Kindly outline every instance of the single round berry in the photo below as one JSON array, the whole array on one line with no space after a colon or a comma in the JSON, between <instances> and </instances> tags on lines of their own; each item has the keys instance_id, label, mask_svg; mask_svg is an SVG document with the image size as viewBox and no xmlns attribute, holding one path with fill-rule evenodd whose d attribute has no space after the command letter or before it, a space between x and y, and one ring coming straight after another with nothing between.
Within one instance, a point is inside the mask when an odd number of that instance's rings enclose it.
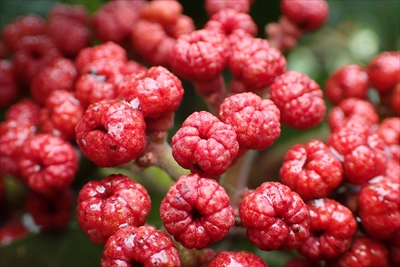
<instances>
[{"instance_id":1,"label":"single round berry","mask_svg":"<svg viewBox=\"0 0 400 267\"><path fill-rule=\"evenodd\" d=\"M310 237L296 250L301 254L307 258L316 261L324 259L332 259L337 257L350 248L353 240L354 235L357 229L357 223L351 211L346 207L332 199L326 198L321 198L308 201L307 205L310 218Z\"/></svg>"},{"instance_id":2,"label":"single round berry","mask_svg":"<svg viewBox=\"0 0 400 267\"><path fill-rule=\"evenodd\" d=\"M78 167L77 153L71 144L56 136L48 134L38 134L25 142L18 160L18 166L23 179L32 190L45 195L53 194L59 190L63 190L69 186L75 177Z\"/></svg>"},{"instance_id":3,"label":"single round berry","mask_svg":"<svg viewBox=\"0 0 400 267\"><path fill-rule=\"evenodd\" d=\"M77 217L80 227L87 235L91 241L100 244L105 244L108 238L116 232L120 228L127 226L140 226L144 224L151 208L151 200L146 189L141 185L132 179L122 174L113 174L99 181L91 181L82 187L79 193L78 200Z\"/></svg>"},{"instance_id":4,"label":"single round berry","mask_svg":"<svg viewBox=\"0 0 400 267\"><path fill-rule=\"evenodd\" d=\"M165 267L180 267L181 265L179 254L172 240L168 235L161 231L156 229L152 226L146 226L140 226L142 227L127 226L120 229L108 239L104 249L101 264L102 267L124 266Z\"/></svg>"},{"instance_id":5,"label":"single round berry","mask_svg":"<svg viewBox=\"0 0 400 267\"><path fill-rule=\"evenodd\" d=\"M391 51L387 51L381 53L376 56L368 63L367 70L370 82L372 83L373 87L377 89L381 93L389 92L390 90L394 89L396 85L400 82L400 52Z\"/></svg>"},{"instance_id":6,"label":"single round berry","mask_svg":"<svg viewBox=\"0 0 400 267\"><path fill-rule=\"evenodd\" d=\"M343 178L343 170L341 162L332 154L330 150L322 141L313 140L304 145L295 145L285 155L283 164L280 170L279 176L283 184L287 185L294 191L298 193L304 200L325 197L331 192L339 186Z\"/></svg>"},{"instance_id":7,"label":"single round berry","mask_svg":"<svg viewBox=\"0 0 400 267\"><path fill-rule=\"evenodd\" d=\"M25 124L30 126L34 126L38 123L38 119L40 107L40 105L32 99L30 98L25 98L20 100L16 103L9 107L6 112L5 117L6 120L13 120L17 121L19 125Z\"/></svg>"},{"instance_id":8,"label":"single round berry","mask_svg":"<svg viewBox=\"0 0 400 267\"><path fill-rule=\"evenodd\" d=\"M230 251L221 251L213 257L213 258L205 267L269 267L262 259L262 258L253 253L246 251L240 251L236 252Z\"/></svg>"},{"instance_id":9,"label":"single round berry","mask_svg":"<svg viewBox=\"0 0 400 267\"><path fill-rule=\"evenodd\" d=\"M219 117L221 121L232 126L237 134L237 140L241 148L263 150L273 144L276 139L280 136L280 111L270 99L263 99L254 93L248 92L246 93L239 93L226 98L220 106Z\"/></svg>"},{"instance_id":10,"label":"single round berry","mask_svg":"<svg viewBox=\"0 0 400 267\"><path fill-rule=\"evenodd\" d=\"M292 250L298 248L309 236L309 217L307 207L299 195L293 191L287 186L277 182L265 182L243 198L239 207L239 214L243 226L247 228L247 235L251 242L261 249L266 251L273 250Z\"/></svg>"},{"instance_id":11,"label":"single round berry","mask_svg":"<svg viewBox=\"0 0 400 267\"><path fill-rule=\"evenodd\" d=\"M144 152L146 142L145 127L146 127L142 113L135 107L126 102L118 100L104 100L90 105L87 109L82 119L76 126L76 140L81 150L88 158L100 167L113 167L117 165L126 163L140 156Z\"/></svg>"},{"instance_id":12,"label":"single round berry","mask_svg":"<svg viewBox=\"0 0 400 267\"><path fill-rule=\"evenodd\" d=\"M165 229L179 242L186 248L202 249L220 240L228 234L235 221L234 211L229 202L229 198L224 188L217 183L215 179L204 178L196 174L182 175L170 188L160 206L160 216L163 221Z\"/></svg>"},{"instance_id":13,"label":"single round berry","mask_svg":"<svg viewBox=\"0 0 400 267\"><path fill-rule=\"evenodd\" d=\"M296 71L287 71L276 79L270 87L270 91L271 99L279 109L281 113L281 122L289 126L302 130L309 129L318 125L324 118L326 107L323 98L323 92L317 83L306 75Z\"/></svg>"},{"instance_id":14,"label":"single round berry","mask_svg":"<svg viewBox=\"0 0 400 267\"><path fill-rule=\"evenodd\" d=\"M221 175L227 170L238 153L239 147L237 140L237 136L232 126L224 123L207 111L193 112L183 123L181 127L172 138L172 154L178 164L185 168L189 169L194 173L198 173L204 176L208 176Z\"/></svg>"}]
</instances>

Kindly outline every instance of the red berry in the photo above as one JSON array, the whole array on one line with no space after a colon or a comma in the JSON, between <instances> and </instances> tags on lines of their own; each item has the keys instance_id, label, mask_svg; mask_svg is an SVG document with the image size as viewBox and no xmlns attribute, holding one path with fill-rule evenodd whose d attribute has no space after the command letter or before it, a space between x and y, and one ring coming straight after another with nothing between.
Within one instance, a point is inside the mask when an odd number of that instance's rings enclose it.
<instances>
[{"instance_id":1,"label":"red berry","mask_svg":"<svg viewBox=\"0 0 400 267\"><path fill-rule=\"evenodd\" d=\"M338 105L341 101L347 98L353 97L362 99L366 99L369 82L368 76L366 70L360 66L355 64L348 64L336 70L327 80L325 86L325 91L328 98L334 105Z\"/></svg>"},{"instance_id":2,"label":"red berry","mask_svg":"<svg viewBox=\"0 0 400 267\"><path fill-rule=\"evenodd\" d=\"M76 125L82 118L84 113L84 109L79 102L75 97L73 93L63 90L52 91L48 97L46 101L46 105L40 110L39 117L39 127L43 133L50 133L63 139L69 141L75 139L75 129Z\"/></svg>"},{"instance_id":3,"label":"red berry","mask_svg":"<svg viewBox=\"0 0 400 267\"><path fill-rule=\"evenodd\" d=\"M151 208L151 199L144 187L132 179L122 174L113 174L99 181L91 181L82 187L79 193L78 200L77 216L80 227L88 236L91 241L100 244L105 244L108 238L114 234L118 229L127 226L140 226L144 224Z\"/></svg>"},{"instance_id":4,"label":"red berry","mask_svg":"<svg viewBox=\"0 0 400 267\"><path fill-rule=\"evenodd\" d=\"M311 31L315 30L319 28L324 24L328 17L329 13L329 7L327 1L323 0L306 1L300 0L281 0L281 9L283 14L290 20L294 23L301 29L307 31Z\"/></svg>"},{"instance_id":5,"label":"red berry","mask_svg":"<svg viewBox=\"0 0 400 267\"><path fill-rule=\"evenodd\" d=\"M388 149L390 152L390 156L394 159L400 162L400 118L398 117L388 117L381 121L376 132L376 133L384 142L388 147Z\"/></svg>"},{"instance_id":6,"label":"red berry","mask_svg":"<svg viewBox=\"0 0 400 267\"><path fill-rule=\"evenodd\" d=\"M397 116L400 116L400 84L399 82L393 90L391 96L391 103L390 103L393 110Z\"/></svg>"},{"instance_id":7,"label":"red berry","mask_svg":"<svg viewBox=\"0 0 400 267\"><path fill-rule=\"evenodd\" d=\"M250 252L246 251L232 252L234 251L222 251L217 254L214 257L207 265L206 267L269 267L262 259L262 258Z\"/></svg>"},{"instance_id":8,"label":"red berry","mask_svg":"<svg viewBox=\"0 0 400 267\"><path fill-rule=\"evenodd\" d=\"M70 220L72 216L74 207L74 196L72 191L69 187L65 189L60 191L53 192L56 194L46 196L32 191L28 193L25 199L25 209L32 217L36 225L43 230L48 230L61 229L66 227Z\"/></svg>"},{"instance_id":9,"label":"red berry","mask_svg":"<svg viewBox=\"0 0 400 267\"><path fill-rule=\"evenodd\" d=\"M323 142L317 140L313 140L304 145L294 145L286 154L279 175L282 182L300 195L304 200L325 197L331 192L339 186L343 178L343 170L341 162L333 155L329 149Z\"/></svg>"},{"instance_id":10,"label":"red berry","mask_svg":"<svg viewBox=\"0 0 400 267\"><path fill-rule=\"evenodd\" d=\"M167 28L169 24L170 25L174 24L175 22L182 13L183 9L182 5L176 0L170 1L152 1L147 4L141 11L141 17L149 21L156 22Z\"/></svg>"},{"instance_id":11,"label":"red berry","mask_svg":"<svg viewBox=\"0 0 400 267\"><path fill-rule=\"evenodd\" d=\"M209 17L210 17L218 12L222 10L229 9L233 9L239 12L248 13L249 13L251 4L252 4L253 0L237 0L233 1L229 0L205 0L204 4L205 8L206 11Z\"/></svg>"},{"instance_id":12,"label":"red berry","mask_svg":"<svg viewBox=\"0 0 400 267\"><path fill-rule=\"evenodd\" d=\"M368 63L367 70L370 82L372 83L373 87L377 89L381 93L389 92L390 90L394 89L396 85L400 82L400 52L391 51L387 51L381 53L376 56Z\"/></svg>"},{"instance_id":13,"label":"red berry","mask_svg":"<svg viewBox=\"0 0 400 267\"><path fill-rule=\"evenodd\" d=\"M161 66L151 67L148 71L126 77L119 87L119 97L128 102L134 102L138 105L138 109L142 111L144 118L158 118L164 115L175 111L180 106L184 91L180 80L173 74L165 68Z\"/></svg>"},{"instance_id":14,"label":"red berry","mask_svg":"<svg viewBox=\"0 0 400 267\"><path fill-rule=\"evenodd\" d=\"M2 246L9 244L14 241L28 234L28 230L19 222L15 222L13 221L1 226L0 231L0 246L4 247Z\"/></svg>"},{"instance_id":15,"label":"red berry","mask_svg":"<svg viewBox=\"0 0 400 267\"><path fill-rule=\"evenodd\" d=\"M296 250L301 254L307 258L315 261L325 259L332 259L337 257L350 248L353 240L353 237L357 229L357 223L351 211L346 207L332 199L326 198L321 198L308 201L307 203L310 219L310 237Z\"/></svg>"},{"instance_id":16,"label":"red berry","mask_svg":"<svg viewBox=\"0 0 400 267\"><path fill-rule=\"evenodd\" d=\"M30 126L34 126L38 123L38 119L40 107L40 105L32 99L28 98L24 98L19 101L8 108L5 115L6 120L14 120L18 122L18 124L26 124Z\"/></svg>"},{"instance_id":17,"label":"red berry","mask_svg":"<svg viewBox=\"0 0 400 267\"><path fill-rule=\"evenodd\" d=\"M296 258L298 257L290 259L288 262L285 263L284 267L322 267L321 263L317 261L312 261L308 259L304 258Z\"/></svg>"},{"instance_id":18,"label":"red berry","mask_svg":"<svg viewBox=\"0 0 400 267\"><path fill-rule=\"evenodd\" d=\"M263 150L272 145L279 136L281 131L280 126L280 114L279 110L272 101L268 99L263 99L254 93L248 92L246 93L239 93L226 98L220 106L219 117L221 121L232 126L237 134L237 140L241 148Z\"/></svg>"},{"instance_id":19,"label":"red berry","mask_svg":"<svg viewBox=\"0 0 400 267\"><path fill-rule=\"evenodd\" d=\"M19 95L19 91L17 79L12 62L8 60L1 59L0 62L0 109L7 108L16 101Z\"/></svg>"},{"instance_id":20,"label":"red berry","mask_svg":"<svg viewBox=\"0 0 400 267\"><path fill-rule=\"evenodd\" d=\"M358 199L359 207L358 214L361 220L362 225L369 236L379 239L388 239L392 237L394 233L400 229L400 187L399 180L393 180L381 176L369 181L369 183L363 186L359 194Z\"/></svg>"},{"instance_id":21,"label":"red berry","mask_svg":"<svg viewBox=\"0 0 400 267\"><path fill-rule=\"evenodd\" d=\"M180 267L181 265L179 254L173 243L172 239L166 234L159 230L156 230L153 226L140 226L142 227L127 226L120 229L108 239L103 252L103 256L101 260L101 266L104 267L120 266L167 267Z\"/></svg>"},{"instance_id":22,"label":"red berry","mask_svg":"<svg viewBox=\"0 0 400 267\"><path fill-rule=\"evenodd\" d=\"M172 154L178 164L184 168L189 169L194 173L198 173L204 176L211 176L223 174L227 170L238 153L239 147L237 140L237 136L232 126L224 123L210 113L203 111L192 113L183 123L181 127L172 138Z\"/></svg>"},{"instance_id":23,"label":"red berry","mask_svg":"<svg viewBox=\"0 0 400 267\"><path fill-rule=\"evenodd\" d=\"M18 166L22 177L27 184L32 190L45 195L54 194L54 191L63 190L71 184L77 171L78 163L77 154L71 144L58 137L48 134L39 134L26 141L22 149L18 162Z\"/></svg>"},{"instance_id":24,"label":"red berry","mask_svg":"<svg viewBox=\"0 0 400 267\"><path fill-rule=\"evenodd\" d=\"M344 161L344 156L359 146L368 144L368 134L365 127L365 124L355 121L348 127L343 127L338 130L330 135L327 141L327 144L334 153L334 154L339 160Z\"/></svg>"},{"instance_id":25,"label":"red berry","mask_svg":"<svg viewBox=\"0 0 400 267\"><path fill-rule=\"evenodd\" d=\"M105 100L90 105L87 109L82 119L76 126L76 140L83 153L92 161L100 167L113 167L117 165L126 163L140 156L144 150L146 141L145 128L146 127L143 116L139 110L135 107L126 102L117 100Z\"/></svg>"},{"instance_id":26,"label":"red berry","mask_svg":"<svg viewBox=\"0 0 400 267\"><path fill-rule=\"evenodd\" d=\"M237 92L244 91L255 91L264 89L271 85L277 76L281 75L284 71L286 67L286 60L280 51L270 46L266 39L246 37L239 40L231 46L232 54L229 61L229 69L233 74L235 82L241 84L244 89L238 90L231 85L231 91Z\"/></svg>"},{"instance_id":27,"label":"red berry","mask_svg":"<svg viewBox=\"0 0 400 267\"><path fill-rule=\"evenodd\" d=\"M277 106L280 110L281 114L281 122L289 126L302 130L309 129L318 125L323 119L325 114L326 108L323 98L323 92L317 83L306 75L296 71L287 71L276 79L271 86L270 91L271 99Z\"/></svg>"},{"instance_id":28,"label":"red berry","mask_svg":"<svg viewBox=\"0 0 400 267\"><path fill-rule=\"evenodd\" d=\"M288 187L278 182L265 182L243 198L239 207L239 214L243 226L247 228L247 235L251 242L259 248L263 250L292 250L298 248L309 236L309 217L306 205L298 194L293 191Z\"/></svg>"},{"instance_id":29,"label":"red berry","mask_svg":"<svg viewBox=\"0 0 400 267\"><path fill-rule=\"evenodd\" d=\"M206 247L213 243L218 241L228 234L235 221L234 211L229 202L229 198L224 188L213 179L204 178L196 174L182 175L170 188L164 199L162 201L160 207L160 216L163 221L165 229L179 242L186 248L192 248L201 249Z\"/></svg>"},{"instance_id":30,"label":"red berry","mask_svg":"<svg viewBox=\"0 0 400 267\"><path fill-rule=\"evenodd\" d=\"M89 18L89 14L84 5L76 5L59 3L55 3L51 8L48 13L47 16L47 20L50 20L57 17L62 17L78 21L84 25L88 23Z\"/></svg>"}]
</instances>

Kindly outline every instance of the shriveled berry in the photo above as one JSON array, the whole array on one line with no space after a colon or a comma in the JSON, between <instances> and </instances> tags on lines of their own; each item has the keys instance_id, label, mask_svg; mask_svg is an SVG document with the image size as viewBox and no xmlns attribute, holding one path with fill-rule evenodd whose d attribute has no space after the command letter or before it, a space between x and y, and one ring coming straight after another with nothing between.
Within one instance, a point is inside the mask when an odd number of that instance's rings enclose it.
<instances>
[{"instance_id":1,"label":"shriveled berry","mask_svg":"<svg viewBox=\"0 0 400 267\"><path fill-rule=\"evenodd\" d=\"M151 200L146 189L141 185L132 179L122 174L113 174L99 181L91 181L82 187L79 193L78 200L77 217L80 227L93 242L100 244L105 244L108 238L116 232L120 228L127 226L140 226L144 224L151 208Z\"/></svg>"},{"instance_id":2,"label":"shriveled berry","mask_svg":"<svg viewBox=\"0 0 400 267\"><path fill-rule=\"evenodd\" d=\"M102 267L122 266L165 267L180 267L181 265L179 254L173 243L172 239L166 234L159 230L157 230L152 226L145 226L140 226L142 227L127 226L120 229L108 239L104 249L101 264Z\"/></svg>"},{"instance_id":3,"label":"shriveled berry","mask_svg":"<svg viewBox=\"0 0 400 267\"><path fill-rule=\"evenodd\" d=\"M370 82L372 83L373 87L377 89L381 93L389 92L390 90L394 89L396 85L400 82L400 52L396 51L388 51L380 53L376 56L368 63L367 70Z\"/></svg>"},{"instance_id":4,"label":"shriveled berry","mask_svg":"<svg viewBox=\"0 0 400 267\"><path fill-rule=\"evenodd\" d=\"M307 205L310 218L310 237L296 250L301 254L307 258L316 261L324 259L332 259L337 257L350 248L353 240L353 237L357 229L357 223L351 211L346 207L333 199L325 198L321 198L308 201Z\"/></svg>"},{"instance_id":5,"label":"shriveled berry","mask_svg":"<svg viewBox=\"0 0 400 267\"><path fill-rule=\"evenodd\" d=\"M146 72L135 74L125 78L123 82L119 85L119 97L128 102L136 102L138 106L138 109L142 111L144 118L158 118L168 113L173 112L180 106L184 91L180 80L168 70L160 65L155 67L152 67Z\"/></svg>"},{"instance_id":6,"label":"shriveled berry","mask_svg":"<svg viewBox=\"0 0 400 267\"><path fill-rule=\"evenodd\" d=\"M162 201L160 207L160 215L166 230L179 242L186 248L192 248L201 249L206 247L213 243L218 241L228 234L235 221L234 211L229 202L229 198L224 188L214 179L204 178L197 174L182 175L170 188L164 199Z\"/></svg>"},{"instance_id":7,"label":"shriveled berry","mask_svg":"<svg viewBox=\"0 0 400 267\"><path fill-rule=\"evenodd\" d=\"M328 98L334 105L338 105L341 101L347 98L353 97L362 99L366 99L369 82L368 76L366 70L362 67L356 64L348 64L336 70L327 80L325 86L325 92Z\"/></svg>"},{"instance_id":8,"label":"shriveled berry","mask_svg":"<svg viewBox=\"0 0 400 267\"><path fill-rule=\"evenodd\" d=\"M204 6L207 13L209 17L210 17L218 12L222 10L229 9L233 9L239 12L248 13L249 13L252 0L237 0L233 1L229 0L205 0L204 2Z\"/></svg>"},{"instance_id":9,"label":"shriveled berry","mask_svg":"<svg viewBox=\"0 0 400 267\"><path fill-rule=\"evenodd\" d=\"M385 240L391 238L395 232L400 229L400 186L399 181L394 180L381 176L369 181L369 184L364 185L360 191L358 198L359 207L358 214L361 220L363 226L368 235L374 238Z\"/></svg>"},{"instance_id":10,"label":"shriveled berry","mask_svg":"<svg viewBox=\"0 0 400 267\"><path fill-rule=\"evenodd\" d=\"M241 148L263 150L272 145L279 136L281 131L280 126L280 111L271 100L262 98L255 94L250 92L240 93L226 98L220 106L219 117L221 121L230 125L233 127L237 135L237 140Z\"/></svg>"},{"instance_id":11,"label":"shriveled berry","mask_svg":"<svg viewBox=\"0 0 400 267\"><path fill-rule=\"evenodd\" d=\"M63 190L71 184L77 171L78 165L77 153L71 144L58 137L48 134L39 134L25 142L18 161L18 165L22 177L27 184L32 190L45 195L54 194L55 191L59 190Z\"/></svg>"},{"instance_id":12,"label":"shriveled berry","mask_svg":"<svg viewBox=\"0 0 400 267\"><path fill-rule=\"evenodd\" d=\"M30 98L25 98L20 100L16 103L9 107L7 111L6 110L5 119L8 120L14 120L18 122L18 124L26 124L31 126L35 126L38 122L38 118L40 107L40 105L32 99Z\"/></svg>"},{"instance_id":13,"label":"shriveled berry","mask_svg":"<svg viewBox=\"0 0 400 267\"><path fill-rule=\"evenodd\" d=\"M265 182L243 198L239 207L239 214L243 226L247 228L247 235L251 242L255 244L260 249L269 251L278 249L285 250L292 250L298 248L309 236L309 217L307 207L299 195L293 191L287 186L277 182Z\"/></svg>"},{"instance_id":14,"label":"shriveled berry","mask_svg":"<svg viewBox=\"0 0 400 267\"><path fill-rule=\"evenodd\" d=\"M309 129L318 125L323 119L326 111L326 107L323 98L323 92L317 83L306 75L296 71L286 71L273 82L270 89L271 100L275 103L281 112L281 122L289 126L302 130Z\"/></svg>"},{"instance_id":15,"label":"shriveled berry","mask_svg":"<svg viewBox=\"0 0 400 267\"><path fill-rule=\"evenodd\" d=\"M80 148L85 155L96 164L101 167L113 167L120 164L126 163L140 156L144 151L146 140L144 119L142 114L138 109L123 101L117 100L105 100L93 104L88 107L82 119L76 126L76 140Z\"/></svg>"},{"instance_id":16,"label":"shriveled berry","mask_svg":"<svg viewBox=\"0 0 400 267\"><path fill-rule=\"evenodd\" d=\"M253 253L246 251L240 251L236 252L232 251L222 251L217 254L214 257L207 265L206 267L269 267L262 259L262 258Z\"/></svg>"},{"instance_id":17,"label":"shriveled berry","mask_svg":"<svg viewBox=\"0 0 400 267\"><path fill-rule=\"evenodd\" d=\"M317 140L313 140L304 145L295 145L285 155L283 164L280 170L279 176L283 184L287 185L294 191L298 193L304 200L325 197L331 192L339 186L343 178L343 170L341 162L332 154L330 150L322 141Z\"/></svg>"},{"instance_id":18,"label":"shriveled berry","mask_svg":"<svg viewBox=\"0 0 400 267\"><path fill-rule=\"evenodd\" d=\"M193 112L183 123L181 127L172 138L172 154L178 164L185 168L189 169L194 173L198 173L204 176L210 176L223 174L227 170L238 153L239 147L237 140L237 136L232 126L224 123L207 111Z\"/></svg>"}]
</instances>

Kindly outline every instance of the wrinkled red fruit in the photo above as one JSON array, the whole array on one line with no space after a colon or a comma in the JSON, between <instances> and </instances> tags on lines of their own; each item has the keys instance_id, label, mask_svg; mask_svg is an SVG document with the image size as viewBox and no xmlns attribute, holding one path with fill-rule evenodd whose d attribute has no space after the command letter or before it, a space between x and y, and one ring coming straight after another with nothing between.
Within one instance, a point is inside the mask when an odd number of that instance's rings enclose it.
<instances>
[{"instance_id":1,"label":"wrinkled red fruit","mask_svg":"<svg viewBox=\"0 0 400 267\"><path fill-rule=\"evenodd\" d=\"M210 261L206 267L268 267L268 265L258 256L250 252L246 251L235 252L231 251L221 251Z\"/></svg>"}]
</instances>

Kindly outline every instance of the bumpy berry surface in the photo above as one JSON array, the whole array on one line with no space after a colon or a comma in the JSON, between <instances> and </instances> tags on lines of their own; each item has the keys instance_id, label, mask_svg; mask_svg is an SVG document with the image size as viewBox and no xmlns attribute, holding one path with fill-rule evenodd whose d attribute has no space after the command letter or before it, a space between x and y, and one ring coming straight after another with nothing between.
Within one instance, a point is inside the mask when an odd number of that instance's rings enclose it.
<instances>
[{"instance_id":1,"label":"bumpy berry surface","mask_svg":"<svg viewBox=\"0 0 400 267\"><path fill-rule=\"evenodd\" d=\"M351 247L354 235L357 229L357 223L351 211L346 207L332 199L326 198L321 198L308 201L307 203L310 219L310 237L296 250L301 254L307 258L315 261L319 260L336 258Z\"/></svg>"},{"instance_id":2,"label":"bumpy berry surface","mask_svg":"<svg viewBox=\"0 0 400 267\"><path fill-rule=\"evenodd\" d=\"M399 162L400 162L400 118L398 117L388 117L383 120L379 123L378 130L377 128L376 133L383 141L387 146L389 151L390 151L390 157L391 157Z\"/></svg>"},{"instance_id":3,"label":"bumpy berry surface","mask_svg":"<svg viewBox=\"0 0 400 267\"><path fill-rule=\"evenodd\" d=\"M89 18L89 13L85 6L81 5L76 5L61 3L55 3L51 8L48 13L47 15L47 19L50 20L56 17L64 17L70 19L72 19L78 21L84 25L88 24Z\"/></svg>"},{"instance_id":4,"label":"bumpy berry surface","mask_svg":"<svg viewBox=\"0 0 400 267\"><path fill-rule=\"evenodd\" d=\"M36 192L47 195L52 194L59 190L63 190L71 184L77 171L78 165L77 153L71 144L56 136L48 134L38 134L24 143L18 162L18 166L22 177L29 187Z\"/></svg>"},{"instance_id":5,"label":"bumpy berry surface","mask_svg":"<svg viewBox=\"0 0 400 267\"><path fill-rule=\"evenodd\" d=\"M243 226L247 228L247 235L251 242L259 248L263 250L274 250L278 249L287 250L292 250L298 248L309 236L309 217L307 207L299 195L293 191L287 186L277 182L264 182L263 184L244 197L239 206L239 214Z\"/></svg>"},{"instance_id":6,"label":"bumpy berry surface","mask_svg":"<svg viewBox=\"0 0 400 267\"><path fill-rule=\"evenodd\" d=\"M204 2L204 6L207 13L210 17L218 12L222 10L229 9L233 9L239 12L248 13L249 13L252 0L238 0L234 1L226 0L205 0Z\"/></svg>"},{"instance_id":7,"label":"bumpy berry surface","mask_svg":"<svg viewBox=\"0 0 400 267\"><path fill-rule=\"evenodd\" d=\"M152 67L146 72L135 74L125 78L123 82L119 86L119 97L128 102L135 102L145 118L157 118L168 113L173 112L180 106L184 91L180 80L172 73L162 66L155 66L157 67Z\"/></svg>"},{"instance_id":8,"label":"bumpy berry surface","mask_svg":"<svg viewBox=\"0 0 400 267\"><path fill-rule=\"evenodd\" d=\"M377 55L368 63L367 70L368 75L369 79L375 89L382 93L387 92L393 89L400 81L400 52L396 51L388 51Z\"/></svg>"},{"instance_id":9,"label":"bumpy berry surface","mask_svg":"<svg viewBox=\"0 0 400 267\"><path fill-rule=\"evenodd\" d=\"M305 1L299 0L281 0L281 9L283 14L296 24L299 28L304 30L309 31L315 30L319 28L324 24L328 17L329 13L329 8L328 3L324 0Z\"/></svg>"},{"instance_id":10,"label":"bumpy berry surface","mask_svg":"<svg viewBox=\"0 0 400 267\"><path fill-rule=\"evenodd\" d=\"M221 251L208 263L206 267L228 267L232 266L239 267L268 267L268 265L257 255L250 252L244 251L232 252L234 251Z\"/></svg>"},{"instance_id":11,"label":"bumpy berry surface","mask_svg":"<svg viewBox=\"0 0 400 267\"><path fill-rule=\"evenodd\" d=\"M394 233L400 229L400 186L399 181L393 180L382 176L371 180L368 184L364 185L359 194L358 199L359 208L358 213L363 227L370 237L380 239L388 239L392 237Z\"/></svg>"},{"instance_id":12,"label":"bumpy berry surface","mask_svg":"<svg viewBox=\"0 0 400 267\"><path fill-rule=\"evenodd\" d=\"M19 95L19 90L17 81L12 62L8 60L2 60L4 59L0 60L0 108L4 108L8 107L16 101Z\"/></svg>"},{"instance_id":13,"label":"bumpy berry surface","mask_svg":"<svg viewBox=\"0 0 400 267\"><path fill-rule=\"evenodd\" d=\"M5 117L6 120L14 120L18 122L18 124L26 124L31 126L35 126L38 122L38 118L40 107L40 105L32 99L30 98L25 98L20 100L16 103L9 107L6 112Z\"/></svg>"},{"instance_id":14,"label":"bumpy berry surface","mask_svg":"<svg viewBox=\"0 0 400 267\"><path fill-rule=\"evenodd\" d=\"M215 180L202 177L196 174L182 175L178 181L171 186L167 194L160 204L160 214L164 224L165 229L179 242L186 248L192 248L201 249L206 247L213 243L218 241L228 234L235 221L234 216L234 211L229 202L229 198L224 188L218 184Z\"/></svg>"},{"instance_id":15,"label":"bumpy berry surface","mask_svg":"<svg viewBox=\"0 0 400 267\"><path fill-rule=\"evenodd\" d=\"M280 170L279 176L282 182L300 195L305 200L316 198L326 197L331 192L339 186L343 178L343 168L341 162L333 155L329 149L323 142L317 140L313 140L304 145L297 144L286 153L283 164Z\"/></svg>"},{"instance_id":16,"label":"bumpy berry surface","mask_svg":"<svg viewBox=\"0 0 400 267\"><path fill-rule=\"evenodd\" d=\"M336 70L327 80L325 84L325 91L328 98L334 105L338 105L341 101L347 98L353 97L362 99L366 98L368 89L369 83L368 75L365 69L358 65L354 64L350 64L342 67Z\"/></svg>"},{"instance_id":17,"label":"bumpy berry surface","mask_svg":"<svg viewBox=\"0 0 400 267\"><path fill-rule=\"evenodd\" d=\"M270 91L271 99L281 111L281 122L287 125L301 130L305 130L317 126L324 118L326 107L323 98L323 92L317 83L306 75L296 71L287 71L276 79L271 86Z\"/></svg>"},{"instance_id":18,"label":"bumpy berry surface","mask_svg":"<svg viewBox=\"0 0 400 267\"><path fill-rule=\"evenodd\" d=\"M234 95L226 98L220 106L219 117L221 121L230 125L233 127L237 135L237 140L241 148L254 149L263 150L273 144L276 139L280 136L280 111L271 100L263 99L254 93L248 92Z\"/></svg>"},{"instance_id":19,"label":"bumpy berry surface","mask_svg":"<svg viewBox=\"0 0 400 267\"><path fill-rule=\"evenodd\" d=\"M128 162L140 156L144 151L146 139L145 130L145 122L142 114L138 109L123 101L115 100L105 100L93 104L88 107L82 119L76 126L76 139L79 146L82 151L88 158L101 167L111 167Z\"/></svg>"},{"instance_id":20,"label":"bumpy berry surface","mask_svg":"<svg viewBox=\"0 0 400 267\"><path fill-rule=\"evenodd\" d=\"M194 173L206 176L220 175L226 171L238 153L239 147L237 140L237 136L232 126L224 123L207 111L193 112L183 123L181 127L172 138L172 154L178 164L185 168L189 169Z\"/></svg>"},{"instance_id":21,"label":"bumpy berry surface","mask_svg":"<svg viewBox=\"0 0 400 267\"><path fill-rule=\"evenodd\" d=\"M151 226L143 226L139 227L127 226L122 228L109 238L105 246L101 263L102 267L122 266L165 267L177 267L181 266L178 252L174 246L172 239L167 235Z\"/></svg>"},{"instance_id":22,"label":"bumpy berry surface","mask_svg":"<svg viewBox=\"0 0 400 267\"><path fill-rule=\"evenodd\" d=\"M87 235L91 241L100 244L105 244L108 238L116 232L119 228L127 226L140 226L144 224L151 208L151 199L146 190L143 186L127 176L120 174L113 174L99 181L91 181L82 187L79 193L78 200L77 217L80 227Z\"/></svg>"}]
</instances>

